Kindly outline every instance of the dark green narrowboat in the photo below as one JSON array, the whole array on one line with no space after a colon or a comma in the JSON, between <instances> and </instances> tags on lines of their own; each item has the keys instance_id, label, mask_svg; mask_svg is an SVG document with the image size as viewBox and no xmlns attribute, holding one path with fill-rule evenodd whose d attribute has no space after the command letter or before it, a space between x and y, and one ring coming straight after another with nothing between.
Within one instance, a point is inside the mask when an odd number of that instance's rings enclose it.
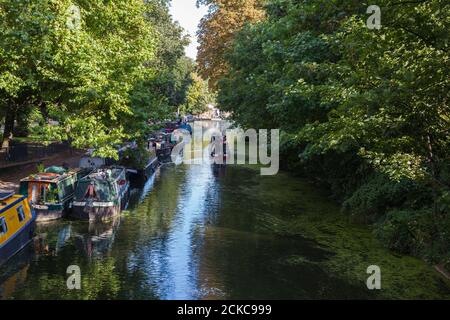
<instances>
[{"instance_id":1,"label":"dark green narrowboat","mask_svg":"<svg viewBox=\"0 0 450 320\"><path fill-rule=\"evenodd\" d=\"M42 222L55 220L63 217L70 208L73 200L76 185L77 181L88 174L89 170L69 170L59 167L49 167L44 172L31 175L26 178L21 180L20 187L20 193L26 196L36 213L36 222Z\"/></svg>"}]
</instances>

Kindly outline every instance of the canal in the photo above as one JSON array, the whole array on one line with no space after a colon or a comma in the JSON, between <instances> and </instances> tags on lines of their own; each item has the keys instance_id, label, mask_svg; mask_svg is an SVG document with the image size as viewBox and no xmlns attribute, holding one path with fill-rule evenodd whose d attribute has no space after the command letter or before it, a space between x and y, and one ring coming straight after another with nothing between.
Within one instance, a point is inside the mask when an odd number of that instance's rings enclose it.
<instances>
[{"instance_id":1,"label":"canal","mask_svg":"<svg viewBox=\"0 0 450 320\"><path fill-rule=\"evenodd\" d=\"M35 242L0 268L0 298L5 299L313 299L356 298L361 299L394 298L450 298L450 286L433 268L414 258L394 254L386 250L374 239L370 228L352 223L326 195L306 182L282 172L275 176L261 176L258 169L250 166L175 165L165 163L151 178L143 188L133 189L129 207L120 217L107 223L97 224L66 220L38 226ZM371 265L378 265L381 270L382 290L369 291L366 286L367 268ZM81 271L81 290L68 290L66 269L71 265L78 265Z\"/></svg>"}]
</instances>

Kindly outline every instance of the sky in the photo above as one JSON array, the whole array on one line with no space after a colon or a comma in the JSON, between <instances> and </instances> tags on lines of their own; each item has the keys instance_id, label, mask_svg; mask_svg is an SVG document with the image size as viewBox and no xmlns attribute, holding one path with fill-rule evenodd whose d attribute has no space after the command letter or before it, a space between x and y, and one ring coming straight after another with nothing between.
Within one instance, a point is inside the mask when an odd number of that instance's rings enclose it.
<instances>
[{"instance_id":1,"label":"sky","mask_svg":"<svg viewBox=\"0 0 450 320\"><path fill-rule=\"evenodd\" d=\"M196 32L198 28L198 25L201 19L207 12L207 7L203 6L200 8L196 8L196 0L172 0L171 5L170 12L175 20L186 30L191 37L191 44L186 49L186 55L191 58L195 60L197 55L197 49L198 43L196 37Z\"/></svg>"}]
</instances>

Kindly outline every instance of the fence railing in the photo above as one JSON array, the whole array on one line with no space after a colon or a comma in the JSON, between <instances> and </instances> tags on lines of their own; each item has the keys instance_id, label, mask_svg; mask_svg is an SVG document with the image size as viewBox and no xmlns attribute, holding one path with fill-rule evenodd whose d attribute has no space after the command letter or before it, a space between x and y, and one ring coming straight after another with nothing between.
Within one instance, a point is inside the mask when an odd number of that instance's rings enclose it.
<instances>
[{"instance_id":1,"label":"fence railing","mask_svg":"<svg viewBox=\"0 0 450 320\"><path fill-rule=\"evenodd\" d=\"M16 163L24 162L46 158L51 156L57 153L66 151L71 149L69 143L53 143L47 146L38 144L22 143L15 143L6 148L0 148L0 166L5 165Z\"/></svg>"}]
</instances>

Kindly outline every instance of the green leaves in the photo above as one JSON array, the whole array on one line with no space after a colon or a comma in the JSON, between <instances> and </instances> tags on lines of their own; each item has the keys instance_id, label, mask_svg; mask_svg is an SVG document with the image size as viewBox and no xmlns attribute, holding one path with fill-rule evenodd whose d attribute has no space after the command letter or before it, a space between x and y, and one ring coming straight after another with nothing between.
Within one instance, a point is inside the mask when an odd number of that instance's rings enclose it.
<instances>
[{"instance_id":1,"label":"green leaves","mask_svg":"<svg viewBox=\"0 0 450 320\"><path fill-rule=\"evenodd\" d=\"M114 155L114 145L119 144L125 137L134 138L142 136L146 130L146 121L165 118L176 110L176 106L184 102L185 80L192 70L187 70L177 79L177 62L183 55L183 47L187 44L181 28L170 19L167 2L134 0L105 1L101 0L47 0L25 1L0 0L0 99L10 115L14 127L14 118L30 109L40 109L46 120L57 120L61 126L47 127L45 135L46 139L69 139L74 146L95 148L98 155L109 156ZM162 92L154 92L151 82L172 77L174 83L164 82Z\"/></svg>"},{"instance_id":2,"label":"green leaves","mask_svg":"<svg viewBox=\"0 0 450 320\"><path fill-rule=\"evenodd\" d=\"M190 85L187 90L186 98L186 102L182 107L182 112L185 114L192 114L197 115L203 113L208 110L208 104L213 102L214 99L208 88L208 83L205 81L194 72L190 75L192 80Z\"/></svg>"},{"instance_id":3,"label":"green leaves","mask_svg":"<svg viewBox=\"0 0 450 320\"><path fill-rule=\"evenodd\" d=\"M267 19L243 29L235 38L233 49L227 58L231 70L220 80L218 101L224 110L232 112L233 118L244 127L265 128L280 128L285 132L283 144L285 157L291 166L327 185L340 200L352 199L351 211L359 210L362 215L382 217L392 207L399 208L394 215L405 220L410 208L417 215L438 210L430 204L441 203L440 194L447 194L450 187L448 176L450 164L450 109L448 105L450 84L450 60L448 48L448 32L450 25L447 1L439 0L408 2L385 0L377 3L381 8L381 30L369 30L366 25L368 4L357 1L270 0L267 6ZM439 237L430 233L433 225L449 220L447 216L438 216L432 222L427 215L423 228L417 231L432 239ZM399 201L392 201L390 191L400 188L405 197L398 197ZM449 243L439 239L441 245L448 248ZM401 248L406 244L400 243L391 247ZM409 201L410 197L421 199L417 202Z\"/></svg>"}]
</instances>

